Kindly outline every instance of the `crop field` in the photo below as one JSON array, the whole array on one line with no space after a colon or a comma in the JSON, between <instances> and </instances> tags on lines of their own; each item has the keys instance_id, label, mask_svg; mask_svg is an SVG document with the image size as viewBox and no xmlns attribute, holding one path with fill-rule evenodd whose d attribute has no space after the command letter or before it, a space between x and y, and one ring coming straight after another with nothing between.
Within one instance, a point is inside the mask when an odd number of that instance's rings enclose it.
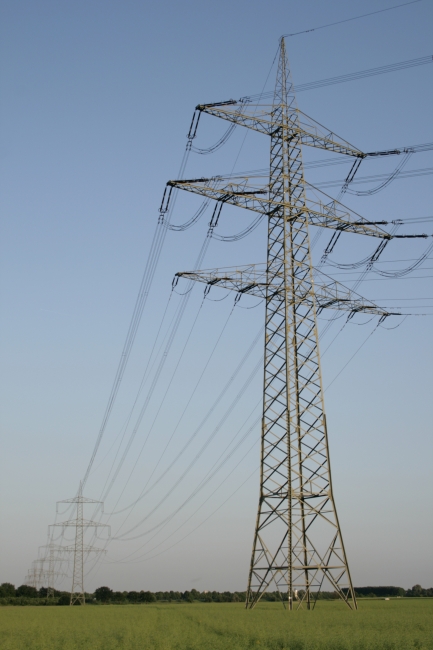
<instances>
[{"instance_id":1,"label":"crop field","mask_svg":"<svg viewBox=\"0 0 433 650\"><path fill-rule=\"evenodd\" d=\"M384 601L361 601L358 612L348 611L341 603L320 601L314 611L286 612L277 603L262 603L254 611L246 611L241 604L154 604L146 605L66 607L1 607L0 612L0 650L154 650L238 650L251 649L288 650L383 650L433 649L433 599Z\"/></svg>"}]
</instances>

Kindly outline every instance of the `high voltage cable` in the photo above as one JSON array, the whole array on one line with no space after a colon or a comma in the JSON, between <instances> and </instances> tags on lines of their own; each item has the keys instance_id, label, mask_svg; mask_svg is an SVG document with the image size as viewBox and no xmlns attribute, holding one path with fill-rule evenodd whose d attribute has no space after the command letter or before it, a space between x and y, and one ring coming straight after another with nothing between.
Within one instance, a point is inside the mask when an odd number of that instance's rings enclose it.
<instances>
[{"instance_id":1,"label":"high voltage cable","mask_svg":"<svg viewBox=\"0 0 433 650\"><path fill-rule=\"evenodd\" d=\"M189 299L189 292L182 300L174 317L174 324L165 347L163 356L159 363L154 377L152 383L133 430L130 436L126 447L115 471L111 479L109 486L106 490L101 500L105 500L112 488L122 467L134 439L158 381L178 328ZM210 242L211 229L210 228L204 241L198 257L196 261L196 266L199 266L202 262L205 254ZM148 435L144 444L146 444L149 434ZM173 210L173 203L170 209ZM138 397L138 392L136 401Z\"/></svg>"},{"instance_id":2,"label":"high voltage cable","mask_svg":"<svg viewBox=\"0 0 433 650\"><path fill-rule=\"evenodd\" d=\"M121 459L108 488L107 489L102 500L106 499L121 469L132 444L157 384L178 329L191 294L187 293L181 300L176 314L176 318L162 357L158 365L156 372L141 409ZM210 237L206 237L196 262L195 269L201 264L210 242Z\"/></svg>"},{"instance_id":3,"label":"high voltage cable","mask_svg":"<svg viewBox=\"0 0 433 650\"><path fill-rule=\"evenodd\" d=\"M94 448L86 471L82 483L83 489L86 483L103 436L117 396L129 358L136 335L154 276L167 231L163 228L161 223L158 221L154 234L142 279L129 327L107 404ZM180 179L184 172L188 158L189 150L187 147L183 157L179 173ZM173 201L172 208L175 206Z\"/></svg>"},{"instance_id":4,"label":"high voltage cable","mask_svg":"<svg viewBox=\"0 0 433 650\"><path fill-rule=\"evenodd\" d=\"M192 143L189 141L187 144L182 163L179 178L182 178L188 157L192 147ZM98 437L97 445L94 452L92 456L91 462L88 469L86 473L86 480L96 453L97 449L99 446L102 435ZM169 221L166 217L161 215L159 223L167 225ZM263 91L268 79L273 66L272 64L266 79L262 92ZM207 239L210 241L210 236L212 236L212 229L210 228ZM240 149L241 150L245 142L246 134L242 143ZM174 203L171 204L170 212L172 212L174 207ZM234 167L239 156L240 150L233 166ZM176 199L177 193L175 193L174 202ZM184 225L179 228L185 227L185 223Z\"/></svg>"},{"instance_id":5,"label":"high voltage cable","mask_svg":"<svg viewBox=\"0 0 433 650\"><path fill-rule=\"evenodd\" d=\"M402 280L423 279L429 279L433 277L432 275L427 275L429 276L416 276L410 277L404 278L406 277L400 278L395 278L398 279ZM393 278L369 278L362 281L365 282L373 282L388 281L392 279Z\"/></svg>"},{"instance_id":6,"label":"high voltage cable","mask_svg":"<svg viewBox=\"0 0 433 650\"><path fill-rule=\"evenodd\" d=\"M154 468L148 478L144 487L143 486L142 495L145 491L148 484L152 478L167 450L169 445L177 431L180 424L197 390L214 354L223 335L234 310L234 304L226 320L214 346L213 347L211 352L207 359L202 371L184 408L179 419L166 444ZM111 514L119 514L135 506L142 498L140 494L137 500L125 508ZM117 504L113 507L115 508Z\"/></svg>"},{"instance_id":7,"label":"high voltage cable","mask_svg":"<svg viewBox=\"0 0 433 650\"><path fill-rule=\"evenodd\" d=\"M148 531L147 534L158 528L158 532L143 545L125 557L129 557L149 543L155 536L159 534L161 529L165 527L173 517L181 511L185 505L205 487L210 481L222 468L235 452L248 437L260 421L260 417L256 418L253 423L242 437L236 444L233 449L226 453L237 437L246 425L252 414L251 412L234 437L229 443L197 486L190 494L187 499L159 524ZM251 448L237 464L212 493L199 507L192 516L200 509L219 488L235 470L249 452ZM253 448L257 443L259 441L254 441ZM256 405L253 410L260 404L261 400ZM221 460L224 455L225 457Z\"/></svg>"},{"instance_id":8,"label":"high voltage cable","mask_svg":"<svg viewBox=\"0 0 433 650\"><path fill-rule=\"evenodd\" d=\"M147 545L187 504L193 498L202 490L223 467L252 432L254 428L260 421L260 417L256 419L232 450L226 453L246 425L252 414L250 413L244 423L223 451L210 469L197 486L184 501L180 506L179 506L161 522L149 530L144 533L141 537L157 530L153 537L143 545ZM211 495L199 506L192 516L198 512L203 506L216 492L235 470L249 452L258 442L254 441L253 445L243 457L231 471L213 491ZM136 553L142 546L125 556L127 558ZM192 517L190 517L183 523L186 523ZM114 536L111 541L117 538ZM221 459L225 454L225 458ZM178 528L182 528L183 524ZM168 536L171 537L173 533Z\"/></svg>"},{"instance_id":9,"label":"high voltage cable","mask_svg":"<svg viewBox=\"0 0 433 650\"><path fill-rule=\"evenodd\" d=\"M215 489L206 499L181 525L154 548L133 559L126 562L123 560L111 562L116 564L121 563L135 563L141 561L147 561L147 559L153 559L153 556L144 560L139 560L139 558L144 556L158 548L169 539L189 521L194 517L197 513L210 499L228 479L235 471L252 450L257 446L259 440L256 440L243 457L226 476ZM181 539L167 549L165 549L156 555L163 553L172 548L194 532L201 526L223 506L252 476L258 472L259 467L256 467L252 473L247 478L237 489L233 490L228 498L213 511L210 515L191 531ZM147 543L126 557L127 558L134 554L149 542Z\"/></svg>"},{"instance_id":10,"label":"high voltage cable","mask_svg":"<svg viewBox=\"0 0 433 650\"><path fill-rule=\"evenodd\" d=\"M344 276L353 275L357 273L356 271L341 271L339 272L333 273L333 276ZM370 271L382 274L387 275L387 273L399 273L399 270L391 271L385 272L387 271L382 271L378 269L374 269L374 265ZM428 270L433 270L433 267L426 267L422 269L419 269L424 271ZM401 271L406 272L407 272L405 268ZM411 269L412 271L412 267L408 267ZM395 277L393 274L391 277Z\"/></svg>"},{"instance_id":11,"label":"high voltage cable","mask_svg":"<svg viewBox=\"0 0 433 650\"><path fill-rule=\"evenodd\" d=\"M189 141L186 148L184 156L184 160L181 166L182 174L185 167L187 158L193 144ZM241 145L240 149L234 163L233 170L235 166L246 139L247 133L246 133ZM269 71L264 85L262 91L263 92L271 72L274 62L273 62ZM211 226L208 232L207 240L212 236L213 229ZM161 221L165 221L165 217L161 216ZM173 209L173 204L172 204L170 209L171 213ZM175 193L175 200L177 195ZM178 177L182 178L182 175Z\"/></svg>"},{"instance_id":12,"label":"high voltage cable","mask_svg":"<svg viewBox=\"0 0 433 650\"><path fill-rule=\"evenodd\" d=\"M234 453L238 450L249 436L260 421L259 415L237 443L233 449L228 452L218 466L215 468L216 462L214 465L197 485L177 508L168 515L160 522L139 536L142 537L155 531L155 534L144 544L146 545L160 533L173 519L180 512L184 509L192 499L200 493L221 470L232 457ZM244 455L233 469L223 480L217 488L215 488L210 496L213 496L219 487L223 484L244 458ZM115 536L113 539L117 541L130 541ZM246 423L244 423L236 435L236 438L244 427ZM220 457L225 453L232 443L231 441ZM258 440L254 440L253 447L257 444ZM137 549L129 555L136 554ZM250 419L251 413L246 420Z\"/></svg>"},{"instance_id":13,"label":"high voltage cable","mask_svg":"<svg viewBox=\"0 0 433 650\"><path fill-rule=\"evenodd\" d=\"M328 86L336 84L348 82L401 70L428 64L433 62L433 56L431 55L396 63L356 72L307 83L295 86L295 91L300 92Z\"/></svg>"},{"instance_id":14,"label":"high voltage cable","mask_svg":"<svg viewBox=\"0 0 433 650\"><path fill-rule=\"evenodd\" d=\"M354 180L350 181L349 187L353 184L359 184L369 182L373 180L379 180L386 179L393 175L396 171L395 169L393 172L376 174L367 176L356 177ZM248 178L257 178L266 177L264 170L247 170L247 171L225 176L221 176L224 178L231 178L232 180ZM397 178L402 178L406 177L427 175L433 173L433 167L424 167L418 169L403 171L397 171ZM338 186L344 182L344 179L335 179L328 181L320 181L315 184L315 187ZM311 166L321 166L318 163Z\"/></svg>"},{"instance_id":15,"label":"high voltage cable","mask_svg":"<svg viewBox=\"0 0 433 650\"><path fill-rule=\"evenodd\" d=\"M110 470L100 496L100 500L103 500L104 495L107 483L110 478L112 472L123 441L126 434L127 428L131 419L143 387L145 381L148 377L148 370L158 338L159 331L154 342L150 356L133 404L129 414L124 432ZM177 320L180 308L179 304L175 311L166 333L162 340L157 354L154 359L149 372L153 372L152 371L162 349L163 347L167 352L167 347L169 346L170 336L174 329L176 320ZM173 293L171 290L170 294L169 303ZM167 308L166 309L161 324L162 325ZM197 319L201 306L197 314L196 319ZM163 353L162 359L164 360L165 358ZM119 467L117 471L121 471Z\"/></svg>"},{"instance_id":16,"label":"high voltage cable","mask_svg":"<svg viewBox=\"0 0 433 650\"><path fill-rule=\"evenodd\" d=\"M408 178L429 175L433 173L433 167L427 167L418 169L405 171L401 172L397 172L396 179ZM356 184L362 184L376 180L389 179L390 175L388 174L375 174L377 175L366 176L357 178L352 181L351 182L347 191L350 191L350 186ZM333 180L315 183L317 187L333 187L341 185L342 180Z\"/></svg>"},{"instance_id":17,"label":"high voltage cable","mask_svg":"<svg viewBox=\"0 0 433 650\"><path fill-rule=\"evenodd\" d=\"M191 337L200 314L204 303L204 297L200 304L199 309L194 320L174 369L172 373L165 392L152 423L141 449L136 458L132 469L114 506L115 509L129 482L141 456L144 450L144 448L152 432L157 419L160 413L166 397L171 386L175 376Z\"/></svg>"},{"instance_id":18,"label":"high voltage cable","mask_svg":"<svg viewBox=\"0 0 433 650\"><path fill-rule=\"evenodd\" d=\"M213 475L205 480L209 473L201 481L199 485L181 505L162 522L149 531L148 534L158 528L158 530L147 542L124 557L124 560L111 562L112 563L122 563L127 558L135 554L142 548L151 542L159 533L183 508L213 477L218 472L214 472ZM173 532L161 543L163 543L171 537L191 519L196 514L230 477L245 458L256 445L258 441L254 441L253 445L250 448L220 483L198 508ZM253 424L234 449L223 462L217 471L219 471L236 450L245 440L259 421L259 417ZM241 427L235 437L237 436L246 424L246 421ZM232 440L226 448L226 451L232 442ZM136 558L130 562L133 562L138 558Z\"/></svg>"},{"instance_id":19,"label":"high voltage cable","mask_svg":"<svg viewBox=\"0 0 433 650\"><path fill-rule=\"evenodd\" d=\"M197 223L198 220L202 217L206 210L210 202L210 199L205 199L200 206L196 212L188 221L183 224L175 225L177 224L172 224L164 218L163 218L162 222L167 229L178 232L182 232L188 229Z\"/></svg>"},{"instance_id":20,"label":"high voltage cable","mask_svg":"<svg viewBox=\"0 0 433 650\"><path fill-rule=\"evenodd\" d=\"M219 431L231 413L237 405L259 370L262 362L261 358L249 375L246 381L231 403L225 413L201 447L180 477L144 518L121 536L122 541L131 541L143 536L143 534L137 535L133 537L124 537L135 530L143 523L164 503L174 490L184 479L192 468L200 458Z\"/></svg>"},{"instance_id":21,"label":"high voltage cable","mask_svg":"<svg viewBox=\"0 0 433 650\"><path fill-rule=\"evenodd\" d=\"M378 328L379 324L378 324L367 337L363 342L356 350L354 353L346 363L332 380L325 388L326 392L334 383L338 377L339 377L349 364L364 346Z\"/></svg>"},{"instance_id":22,"label":"high voltage cable","mask_svg":"<svg viewBox=\"0 0 433 650\"><path fill-rule=\"evenodd\" d=\"M185 167L187 158L189 153L191 149L191 142L188 142L185 152L183 161L181 166L182 174ZM234 163L233 170L246 139L247 133L246 133L241 145L240 149ZM270 69L263 88L265 87L274 63L274 61ZM162 214L161 216L160 223L166 222L168 221ZM209 228L208 235L209 241L212 234L213 228ZM170 208L170 212L173 212L174 203L172 203ZM175 193L174 199L176 200L177 194ZM99 446L100 441L99 439L98 446ZM179 176L181 179L182 175ZM167 225L167 223L164 224ZM93 463L93 458L92 461Z\"/></svg>"},{"instance_id":23,"label":"high voltage cable","mask_svg":"<svg viewBox=\"0 0 433 650\"><path fill-rule=\"evenodd\" d=\"M353 157L347 156L342 158L341 155L324 159L319 159L303 163L304 169L316 168L330 166L349 164L353 161ZM409 152L414 153L420 153L433 150L433 142L432 142L415 145L408 145L390 148L388 156L398 155ZM220 175L224 177L232 177L238 175L242 177L246 176L250 177L257 176L267 176L268 168L260 168L258 169L248 170L225 174ZM370 161L381 159L378 157L369 157L363 161L363 163Z\"/></svg>"},{"instance_id":24,"label":"high voltage cable","mask_svg":"<svg viewBox=\"0 0 433 650\"><path fill-rule=\"evenodd\" d=\"M164 353L159 365L150 390L153 394L153 389L156 385L160 374L160 368L168 354L167 347L170 346L178 327L189 298L189 290L183 296L183 297L176 314L176 320L170 333L170 336L165 349L167 353ZM111 490L128 453L132 443L131 438L135 437L137 431L142 418L149 402L150 398L148 392L147 403L142 408L136 424L128 442L127 448L125 449L121 460L111 481L109 488L105 491L104 498L105 500ZM211 226L204 241L200 252L196 262L195 266L199 266L203 259L211 238L212 226ZM150 434L149 431L141 449L140 456L146 444Z\"/></svg>"},{"instance_id":25,"label":"high voltage cable","mask_svg":"<svg viewBox=\"0 0 433 650\"><path fill-rule=\"evenodd\" d=\"M283 37L291 37L320 30L337 25L357 20L366 17L393 10L410 5L420 2L422 0L411 0L411 1L396 5L383 9L356 16L350 18L337 21L313 28L293 33L284 34Z\"/></svg>"},{"instance_id":26,"label":"high voltage cable","mask_svg":"<svg viewBox=\"0 0 433 650\"><path fill-rule=\"evenodd\" d=\"M376 187L365 190L352 190L352 185L358 182L371 182L372 177L363 177L354 179L354 175L359 168L359 162L356 167L351 168L355 170L353 176L350 171L348 176L347 176L341 188L337 199L340 200L341 196L345 193L353 194L357 196L370 196L379 192L389 185L394 180L397 178L404 177L405 173L401 171L406 165L413 153L409 150L408 150L392 172L390 174L378 175L382 180ZM426 170L415 170L418 172L423 172ZM341 181L337 184L340 185Z\"/></svg>"},{"instance_id":27,"label":"high voltage cable","mask_svg":"<svg viewBox=\"0 0 433 650\"><path fill-rule=\"evenodd\" d=\"M294 88L295 92L300 92L314 89L361 79L388 73L428 64L433 62L433 55L426 56L382 66L350 73L297 85ZM254 102L259 95L248 95L243 98ZM272 92L262 94L262 99L272 96Z\"/></svg>"},{"instance_id":28,"label":"high voltage cable","mask_svg":"<svg viewBox=\"0 0 433 650\"><path fill-rule=\"evenodd\" d=\"M344 263L335 261L328 257L326 258L326 262L324 262L319 266L329 266L343 270L347 270L358 269L365 265L369 263L371 259L371 255L370 255L354 263ZM374 266L381 263L394 263L400 261L414 261L416 262L423 261L430 258L428 257L431 246L429 245L426 251L422 255L417 258L408 260L391 260L387 261L375 260L374 262Z\"/></svg>"},{"instance_id":29,"label":"high voltage cable","mask_svg":"<svg viewBox=\"0 0 433 650\"><path fill-rule=\"evenodd\" d=\"M141 498L157 485L161 479L166 473L175 463L185 451L215 408L220 401L222 397L227 391L230 385L241 369L246 361L249 357L259 338L263 333L263 327L261 327L258 334L255 338L238 366L231 377L229 382L214 402L214 404L204 418L199 426L195 431L179 454L177 454L176 458L167 469L161 477L143 494L139 497ZM233 409L234 405L242 394L245 392L253 377L258 372L260 361L254 370L247 379L238 394L238 396L225 412L216 428L204 444L198 454L184 474L181 480L187 475L192 467L202 454L227 418ZM116 532L116 536L121 529L126 521L126 519ZM240 430L245 426L244 422ZM143 535L137 536L142 538ZM133 505L139 501L137 500ZM171 493L174 488L172 488Z\"/></svg>"},{"instance_id":30,"label":"high voltage cable","mask_svg":"<svg viewBox=\"0 0 433 650\"><path fill-rule=\"evenodd\" d=\"M420 258L404 258L400 259L383 260L379 259L375 264L393 264L399 262L411 262L416 261ZM342 268L346 266L344 263L338 263L334 262L328 258L326 262L322 266L326 267L327 266ZM433 217L429 217L422 220L433 220ZM353 268L349 263L346 268ZM410 222L410 219L405 220ZM428 260L433 259L429 257Z\"/></svg>"},{"instance_id":31,"label":"high voltage cable","mask_svg":"<svg viewBox=\"0 0 433 650\"><path fill-rule=\"evenodd\" d=\"M199 424L174 459L159 478L145 491L144 490L138 499L142 499L145 496L154 488L179 460L202 429L232 385L247 361L258 342L263 335L264 328L262 326L250 345L221 391L215 399L213 403L201 420ZM130 505L135 505L136 501L135 501ZM176 427L180 424L179 420ZM122 511L126 511L125 507Z\"/></svg>"},{"instance_id":32,"label":"high voltage cable","mask_svg":"<svg viewBox=\"0 0 433 650\"><path fill-rule=\"evenodd\" d=\"M124 424L110 447L104 457L93 471L97 470L105 460L118 440L120 436L122 436L110 470L106 480L107 483L110 476L125 436L128 427L137 403L145 382L148 377L148 372L152 370L153 366L150 366L153 356L160 334L163 330L164 323L173 293L171 290L164 310L150 354L135 398L132 406ZM102 492L104 491L106 483L105 482ZM161 344L162 345L165 339L164 338Z\"/></svg>"}]
</instances>

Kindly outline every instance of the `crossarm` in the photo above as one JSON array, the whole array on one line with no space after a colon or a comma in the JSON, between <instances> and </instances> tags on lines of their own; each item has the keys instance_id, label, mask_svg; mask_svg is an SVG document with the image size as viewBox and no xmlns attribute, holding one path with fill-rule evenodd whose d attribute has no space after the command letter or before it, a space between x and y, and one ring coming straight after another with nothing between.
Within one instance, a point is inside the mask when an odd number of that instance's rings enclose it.
<instances>
[{"instance_id":1,"label":"crossarm","mask_svg":"<svg viewBox=\"0 0 433 650\"><path fill-rule=\"evenodd\" d=\"M283 300L284 287L281 283L269 284L267 280L266 266L253 264L236 268L202 270L202 271L176 273L176 277L181 277L203 283L209 286L216 286L242 294L248 294L260 298L272 298L280 292ZM294 302L311 304L315 301L316 308L320 311L327 308L355 313L364 313L388 317L392 313L383 309L316 269L314 271L315 279L314 288L306 291L303 295L298 296Z\"/></svg>"},{"instance_id":2,"label":"crossarm","mask_svg":"<svg viewBox=\"0 0 433 650\"><path fill-rule=\"evenodd\" d=\"M363 159L367 155L296 108L291 108L289 118L289 131L287 139L298 136L302 144ZM208 114L267 135L272 135L280 126L280 122L272 118L278 106L262 105L249 105L244 107L239 103L233 106L225 104L199 105L195 108L200 112Z\"/></svg>"},{"instance_id":3,"label":"crossarm","mask_svg":"<svg viewBox=\"0 0 433 650\"><path fill-rule=\"evenodd\" d=\"M239 182L217 177L212 179L178 180L168 181L167 186L191 192L218 201L260 213L268 216L284 207L289 208L293 206L269 198L269 189L267 185L262 187L252 185L247 176ZM330 204L306 198L306 204L302 207L296 206L296 213L290 218L294 220L308 216L311 225L376 237L382 239L392 239L391 235L377 226L363 223L364 219L338 202L333 200ZM162 209L167 210L167 204Z\"/></svg>"},{"instance_id":4,"label":"crossarm","mask_svg":"<svg viewBox=\"0 0 433 650\"><path fill-rule=\"evenodd\" d=\"M76 527L101 527L110 528L109 524L105 524L91 520L81 519L77 521L77 519L72 519L74 520L70 520L53 524L50 526L63 527L67 527L71 526Z\"/></svg>"}]
</instances>

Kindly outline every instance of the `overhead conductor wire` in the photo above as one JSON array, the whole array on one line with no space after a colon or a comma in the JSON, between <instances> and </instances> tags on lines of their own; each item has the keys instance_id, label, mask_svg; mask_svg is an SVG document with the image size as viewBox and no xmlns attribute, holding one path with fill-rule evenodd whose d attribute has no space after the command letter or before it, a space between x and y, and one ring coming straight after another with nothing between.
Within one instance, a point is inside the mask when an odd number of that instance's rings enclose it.
<instances>
[{"instance_id":1,"label":"overhead conductor wire","mask_svg":"<svg viewBox=\"0 0 433 650\"><path fill-rule=\"evenodd\" d=\"M115 377L99 431L90 460L82 481L82 487L84 488L90 473L110 416L120 387L134 342L157 266L167 231L163 226L159 219L154 234L138 294L126 338L116 372ZM178 177L182 178L186 166L190 151L187 144L183 157ZM171 207L174 208L175 197ZM166 215L165 219L166 221L170 218Z\"/></svg>"}]
</instances>

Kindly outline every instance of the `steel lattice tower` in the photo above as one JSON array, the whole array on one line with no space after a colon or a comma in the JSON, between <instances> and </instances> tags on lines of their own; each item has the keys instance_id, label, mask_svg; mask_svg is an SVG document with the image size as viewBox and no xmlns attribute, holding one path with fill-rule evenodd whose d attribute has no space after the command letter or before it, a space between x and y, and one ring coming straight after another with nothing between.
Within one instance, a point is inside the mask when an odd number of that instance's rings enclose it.
<instances>
[{"instance_id":1,"label":"steel lattice tower","mask_svg":"<svg viewBox=\"0 0 433 650\"><path fill-rule=\"evenodd\" d=\"M301 145L308 145L354 157L356 165L367 155L299 111L287 62L284 39L281 38L276 86L272 106L251 106L244 100L197 106L190 133L190 140L195 136L200 115L204 112L270 136L270 165L269 184L258 188L249 176L237 181L219 176L207 179L169 181L170 190L161 209L162 213L167 211L172 188L184 189L215 200L261 213L267 217L267 264L233 268L181 273L176 275L264 298L266 302L265 323L263 412L261 439L261 466L259 503L249 575L246 606L252 609L271 585L287 596L289 609L311 604L320 589L330 587L354 610L357 606L333 495L318 343L317 311L326 307L378 314L383 318L390 314L312 267L308 224L380 238L380 250L392 236L336 201L312 188L304 180ZM307 188L315 190L315 199L308 198Z\"/></svg>"},{"instance_id":2,"label":"steel lattice tower","mask_svg":"<svg viewBox=\"0 0 433 650\"><path fill-rule=\"evenodd\" d=\"M53 524L53 526L68 527L75 527L75 542L73 547L62 547L62 551L73 552L74 557L73 566L72 586L71 590L70 605L78 604L85 605L84 577L84 568L85 558L92 552L103 553L105 550L84 544L84 538L85 530L93 528L110 528L107 524L103 524L95 521L84 519L84 504L101 504L102 502L84 497L82 494L82 484L80 483L79 493L76 497L58 502L59 503L65 503L76 504L76 518L68 521Z\"/></svg>"}]
</instances>

